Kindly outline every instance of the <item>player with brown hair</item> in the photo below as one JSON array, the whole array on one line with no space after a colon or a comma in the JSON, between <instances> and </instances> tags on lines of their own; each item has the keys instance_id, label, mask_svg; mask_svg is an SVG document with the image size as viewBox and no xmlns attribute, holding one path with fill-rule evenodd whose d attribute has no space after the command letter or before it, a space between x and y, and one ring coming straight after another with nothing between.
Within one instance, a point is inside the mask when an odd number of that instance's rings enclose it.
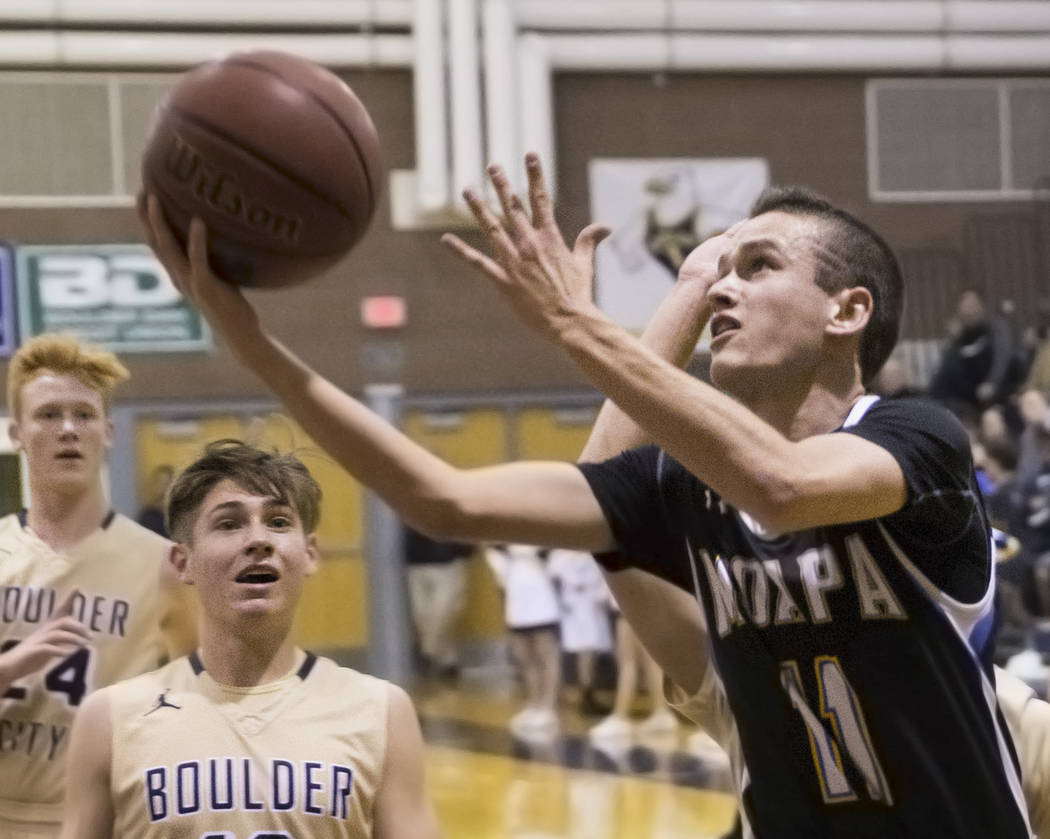
<instances>
[{"instance_id":1,"label":"player with brown hair","mask_svg":"<svg viewBox=\"0 0 1050 839\"><path fill-rule=\"evenodd\" d=\"M9 362L7 385L11 438L29 470L29 508L0 519L0 595L4 607L0 630L0 752L0 834L7 839L56 836L60 825L70 724L82 703L95 688L144 672L193 645L192 611L165 562L170 543L110 509L103 482L103 471L113 432L109 413L115 387L129 375L115 355L66 335L43 334L26 342Z\"/></svg>"},{"instance_id":2,"label":"player with brown hair","mask_svg":"<svg viewBox=\"0 0 1050 839\"><path fill-rule=\"evenodd\" d=\"M304 465L292 455L264 451L232 439L215 442L177 478L168 495L167 520L176 543L170 557L182 581L199 589L201 605L200 649L159 670L100 690L88 699L73 729L69 770L80 781L69 789L63 839L110 839L114 837L292 837L329 839L435 839L440 831L424 791L422 739L412 703L401 688L298 649L289 636L304 583L320 562L316 538L321 490Z\"/></svg>"}]
</instances>

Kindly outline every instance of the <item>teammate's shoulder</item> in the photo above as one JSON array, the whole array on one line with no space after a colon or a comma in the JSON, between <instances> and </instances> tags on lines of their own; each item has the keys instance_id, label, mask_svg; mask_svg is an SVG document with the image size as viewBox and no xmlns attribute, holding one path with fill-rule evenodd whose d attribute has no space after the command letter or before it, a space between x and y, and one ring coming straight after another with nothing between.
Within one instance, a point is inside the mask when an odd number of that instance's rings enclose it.
<instances>
[{"instance_id":1,"label":"teammate's shoulder","mask_svg":"<svg viewBox=\"0 0 1050 839\"><path fill-rule=\"evenodd\" d=\"M376 697L384 696L392 682L366 673L349 666L344 665L324 656L315 656L315 660L308 678L319 687L345 691L349 696L351 691L358 696L370 695Z\"/></svg>"},{"instance_id":2,"label":"teammate's shoulder","mask_svg":"<svg viewBox=\"0 0 1050 839\"><path fill-rule=\"evenodd\" d=\"M314 659L313 672L326 679L331 679L347 681L378 682L387 681L369 674L351 665L338 662L331 658L321 655L315 655L311 653Z\"/></svg>"},{"instance_id":3,"label":"teammate's shoulder","mask_svg":"<svg viewBox=\"0 0 1050 839\"><path fill-rule=\"evenodd\" d=\"M144 546L153 545L159 550L165 550L173 543L169 539L143 526L127 516L117 513L113 518L107 528L113 535L118 535L124 538L132 538Z\"/></svg>"},{"instance_id":4,"label":"teammate's shoulder","mask_svg":"<svg viewBox=\"0 0 1050 839\"><path fill-rule=\"evenodd\" d=\"M21 534L23 529L21 521L18 513L10 513L0 517L0 538L6 538L13 534Z\"/></svg>"}]
</instances>

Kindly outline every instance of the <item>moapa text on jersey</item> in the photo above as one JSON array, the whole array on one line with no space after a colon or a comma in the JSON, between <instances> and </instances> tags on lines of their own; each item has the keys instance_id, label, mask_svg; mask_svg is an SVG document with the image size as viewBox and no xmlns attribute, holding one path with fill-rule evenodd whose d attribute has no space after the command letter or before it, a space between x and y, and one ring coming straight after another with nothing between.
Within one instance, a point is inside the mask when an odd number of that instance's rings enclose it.
<instances>
[{"instance_id":1,"label":"moapa text on jersey","mask_svg":"<svg viewBox=\"0 0 1050 839\"><path fill-rule=\"evenodd\" d=\"M828 593L843 588L847 580L838 555L828 544L803 550L796 558L803 598L796 598L786 584L781 559L759 559L736 556L727 561L720 557L713 560L706 551L692 552L694 559L698 556L709 586L715 617L715 629L720 637L725 637L736 627L748 622L759 627L806 623L818 624L831 622L832 617L827 600ZM853 534L844 539L857 604L861 619L906 620L907 616L872 554L859 535Z\"/></svg>"},{"instance_id":2,"label":"moapa text on jersey","mask_svg":"<svg viewBox=\"0 0 1050 839\"><path fill-rule=\"evenodd\" d=\"M19 623L38 624L48 620L61 597L55 588L11 585L0 586L0 622L7 624ZM131 607L126 600L81 592L73 598L72 616L93 632L124 637Z\"/></svg>"},{"instance_id":3,"label":"moapa text on jersey","mask_svg":"<svg viewBox=\"0 0 1050 839\"><path fill-rule=\"evenodd\" d=\"M348 802L353 786L353 772L350 767L318 761L297 761L272 759L263 767L252 759L245 758L216 758L185 761L172 766L157 766L144 771L144 790L151 823L206 812L294 812L343 820L347 818Z\"/></svg>"}]
</instances>

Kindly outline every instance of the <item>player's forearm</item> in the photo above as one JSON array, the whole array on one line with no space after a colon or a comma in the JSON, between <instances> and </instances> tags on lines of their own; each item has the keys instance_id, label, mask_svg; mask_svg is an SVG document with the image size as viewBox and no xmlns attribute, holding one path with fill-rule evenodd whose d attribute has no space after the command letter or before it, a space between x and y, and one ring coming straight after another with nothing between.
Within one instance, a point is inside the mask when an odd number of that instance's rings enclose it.
<instances>
[{"instance_id":1,"label":"player's forearm","mask_svg":"<svg viewBox=\"0 0 1050 839\"><path fill-rule=\"evenodd\" d=\"M647 439L660 445L686 468L718 492L729 503L765 522L777 513L780 500L791 493L800 468L794 457L793 444L766 422L734 400L669 363L595 309L578 314L559 329L559 343L590 380L636 423Z\"/></svg>"},{"instance_id":2,"label":"player's forearm","mask_svg":"<svg viewBox=\"0 0 1050 839\"><path fill-rule=\"evenodd\" d=\"M711 314L711 309L700 289L687 282L678 282L664 299L643 332L640 341L657 355L678 367L685 367ZM612 457L624 450L651 442L647 433L611 400L607 399L602 406L597 419L579 460L584 461L596 461Z\"/></svg>"},{"instance_id":3,"label":"player's forearm","mask_svg":"<svg viewBox=\"0 0 1050 839\"><path fill-rule=\"evenodd\" d=\"M262 379L282 402L288 412L318 444L355 478L381 496L410 522L432 532L436 505L443 506L452 497L456 470L427 451L360 402L347 394L313 370L276 339L262 331L242 336L234 351L242 363Z\"/></svg>"}]
</instances>

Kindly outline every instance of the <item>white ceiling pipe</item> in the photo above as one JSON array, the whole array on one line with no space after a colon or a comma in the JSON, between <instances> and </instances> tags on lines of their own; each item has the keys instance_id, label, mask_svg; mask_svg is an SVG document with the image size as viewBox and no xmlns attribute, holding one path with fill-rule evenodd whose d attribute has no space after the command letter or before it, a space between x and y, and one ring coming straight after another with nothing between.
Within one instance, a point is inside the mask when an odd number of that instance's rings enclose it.
<instances>
[{"instance_id":1,"label":"white ceiling pipe","mask_svg":"<svg viewBox=\"0 0 1050 839\"><path fill-rule=\"evenodd\" d=\"M247 3L225 3L214 0L116 0L4 0L0 7L0 21L54 25L65 23L110 23L215 24L264 26L297 25L352 25L409 26L412 20L412 0L264 0Z\"/></svg>"},{"instance_id":2,"label":"white ceiling pipe","mask_svg":"<svg viewBox=\"0 0 1050 839\"><path fill-rule=\"evenodd\" d=\"M618 35L587 34L583 35L546 35L548 54L552 67L559 69L580 70L598 70L609 69L635 71L649 71L670 69L669 37L653 34Z\"/></svg>"},{"instance_id":3,"label":"white ceiling pipe","mask_svg":"<svg viewBox=\"0 0 1050 839\"><path fill-rule=\"evenodd\" d=\"M519 192L524 181L520 166L515 165L520 159L518 92L516 70L516 25L512 3L508 0L483 0L482 10L485 87L485 107L487 138L486 161L502 163L506 168L512 185Z\"/></svg>"},{"instance_id":4,"label":"white ceiling pipe","mask_svg":"<svg viewBox=\"0 0 1050 839\"><path fill-rule=\"evenodd\" d=\"M526 29L535 28L591 30L611 28L622 30L662 28L668 21L669 8L665 0L565 0L517 0L516 15L519 26Z\"/></svg>"},{"instance_id":5,"label":"white ceiling pipe","mask_svg":"<svg viewBox=\"0 0 1050 839\"><path fill-rule=\"evenodd\" d=\"M600 71L707 70L741 72L863 72L896 71L1014 69L1023 70L1050 69L1050 50L1046 36L1016 37L853 36L674 35L668 38L655 35L590 35L546 35L552 68L567 70Z\"/></svg>"},{"instance_id":6,"label":"white ceiling pipe","mask_svg":"<svg viewBox=\"0 0 1050 839\"><path fill-rule=\"evenodd\" d=\"M889 2L882 0L739 0L733 3L722 0L578 0L520 0L517 10L519 23L522 28L592 30L638 30L799 31L941 31L944 19L944 3L939 0L917 0ZM1013 5L1009 0L996 0L1001 5Z\"/></svg>"},{"instance_id":7,"label":"white ceiling pipe","mask_svg":"<svg viewBox=\"0 0 1050 839\"><path fill-rule=\"evenodd\" d=\"M183 68L216 58L231 52L262 48L286 50L330 67L406 67L411 65L412 53L411 38L406 35L382 36L347 35L217 35L193 33L67 32L0 32L0 66L53 67L150 67Z\"/></svg>"},{"instance_id":8,"label":"white ceiling pipe","mask_svg":"<svg viewBox=\"0 0 1050 839\"><path fill-rule=\"evenodd\" d=\"M1050 71L1050 34L1036 37L953 36L947 39L946 48L947 52L946 69L965 71Z\"/></svg>"},{"instance_id":9,"label":"white ceiling pipe","mask_svg":"<svg viewBox=\"0 0 1050 839\"><path fill-rule=\"evenodd\" d=\"M57 18L59 4L59 0L5 0L0 7L0 21L9 22L40 21L51 21Z\"/></svg>"},{"instance_id":10,"label":"white ceiling pipe","mask_svg":"<svg viewBox=\"0 0 1050 839\"><path fill-rule=\"evenodd\" d=\"M1043 0L1029 0L1025 2L1005 2L1001 0L986 0L982 3L971 0L946 0L946 30L953 33L1011 31L1033 33L1039 31L1050 31L1050 4Z\"/></svg>"},{"instance_id":11,"label":"white ceiling pipe","mask_svg":"<svg viewBox=\"0 0 1050 839\"><path fill-rule=\"evenodd\" d=\"M946 59L944 40L938 37L917 35L873 36L817 35L749 36L680 35L671 37L672 60L670 69L717 69L739 71L759 69L767 71L836 71L859 72L863 71L935 69L943 66Z\"/></svg>"},{"instance_id":12,"label":"white ceiling pipe","mask_svg":"<svg viewBox=\"0 0 1050 839\"><path fill-rule=\"evenodd\" d=\"M9 66L53 66L59 63L60 52L58 38L52 33L28 32L0 32L0 62Z\"/></svg>"},{"instance_id":13,"label":"white ceiling pipe","mask_svg":"<svg viewBox=\"0 0 1050 839\"><path fill-rule=\"evenodd\" d=\"M1050 29L1050 4L1044 0L848 0L680 0L540 0L520 0L515 10L521 28L534 29L598 31L615 29L621 31L641 30L746 32L750 31L863 32L923 33L1001 31L1033 32Z\"/></svg>"},{"instance_id":14,"label":"white ceiling pipe","mask_svg":"<svg viewBox=\"0 0 1050 839\"><path fill-rule=\"evenodd\" d=\"M557 191L557 162L555 157L554 106L552 88L552 78L546 38L535 34L525 34L518 40L518 55L521 125L521 153L532 151L538 153L543 164L547 184L553 199ZM524 165L521 160L505 161L508 168L513 167L520 171Z\"/></svg>"},{"instance_id":15,"label":"white ceiling pipe","mask_svg":"<svg viewBox=\"0 0 1050 839\"><path fill-rule=\"evenodd\" d=\"M413 100L415 119L416 187L420 206L425 212L444 208L449 202L449 162L448 157L444 26L442 0L416 0L413 33L415 53L413 63Z\"/></svg>"},{"instance_id":16,"label":"white ceiling pipe","mask_svg":"<svg viewBox=\"0 0 1050 839\"><path fill-rule=\"evenodd\" d=\"M670 0L672 12L671 28L675 30L694 29L732 31L845 31L849 32L868 31L921 32L941 30L944 20L944 3L939 0L893 0L889 2L882 0L739 0L730 4L719 0ZM1009 5L1008 0L997 0L1002 5Z\"/></svg>"},{"instance_id":17,"label":"white ceiling pipe","mask_svg":"<svg viewBox=\"0 0 1050 839\"><path fill-rule=\"evenodd\" d=\"M465 186L482 184L484 170L482 108L481 102L478 15L476 0L449 0L450 95L452 126L452 168L451 203L461 210L466 209L461 194Z\"/></svg>"}]
</instances>

